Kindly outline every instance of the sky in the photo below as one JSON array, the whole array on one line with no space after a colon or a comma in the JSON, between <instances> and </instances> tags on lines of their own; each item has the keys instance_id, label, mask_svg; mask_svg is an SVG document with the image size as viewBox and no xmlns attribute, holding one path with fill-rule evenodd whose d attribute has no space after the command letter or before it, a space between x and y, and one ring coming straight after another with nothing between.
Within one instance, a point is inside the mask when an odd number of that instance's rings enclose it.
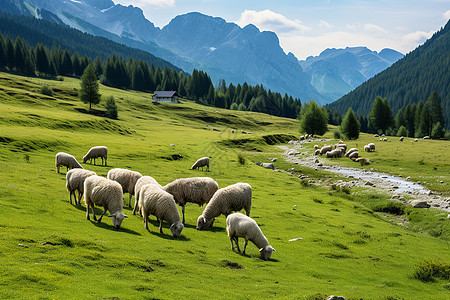
<instances>
[{"instance_id":1,"label":"sky","mask_svg":"<svg viewBox=\"0 0 450 300\"><path fill-rule=\"evenodd\" d=\"M445 25L450 18L450 0L305 0L280 0L274 1L260 0L129 0L113 0L116 4L131 5L141 8L146 18L157 26L161 28L168 24L174 17L191 12L198 12L215 17L219 17L243 27L249 24L257 26L261 31L265 30L275 32L279 39L280 45L286 53L292 52L298 59L303 60L310 56L317 56L324 50L328 48L339 48L363 46L378 52L385 48L390 48L406 54L425 42L435 32Z\"/></svg>"}]
</instances>

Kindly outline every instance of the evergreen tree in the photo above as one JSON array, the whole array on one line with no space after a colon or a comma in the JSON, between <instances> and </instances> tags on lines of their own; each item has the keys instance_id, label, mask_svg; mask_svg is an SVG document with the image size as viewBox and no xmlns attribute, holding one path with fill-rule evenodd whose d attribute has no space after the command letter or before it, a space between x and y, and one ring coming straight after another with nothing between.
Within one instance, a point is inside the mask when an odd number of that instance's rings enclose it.
<instances>
[{"instance_id":1,"label":"evergreen tree","mask_svg":"<svg viewBox=\"0 0 450 300\"><path fill-rule=\"evenodd\" d=\"M238 104L234 103L232 103L230 107L230 110L238 110L239 107Z\"/></svg>"},{"instance_id":2,"label":"evergreen tree","mask_svg":"<svg viewBox=\"0 0 450 300\"><path fill-rule=\"evenodd\" d=\"M419 132L420 128L421 119L421 115L424 105L423 101L421 100L420 100L416 107L414 118L415 129L414 132L414 137L418 137L423 137L423 135L421 136L421 133Z\"/></svg>"},{"instance_id":3,"label":"evergreen tree","mask_svg":"<svg viewBox=\"0 0 450 300\"><path fill-rule=\"evenodd\" d=\"M10 69L8 70L12 71L15 65L14 54L14 45L11 39L7 35L5 42L5 46L6 62L6 66Z\"/></svg>"},{"instance_id":4,"label":"evergreen tree","mask_svg":"<svg viewBox=\"0 0 450 300\"><path fill-rule=\"evenodd\" d=\"M246 111L246 107L245 106L243 103L240 103L238 107L238 110L241 111Z\"/></svg>"},{"instance_id":5,"label":"evergreen tree","mask_svg":"<svg viewBox=\"0 0 450 300\"><path fill-rule=\"evenodd\" d=\"M81 79L79 95L82 102L85 103L89 103L89 110L91 110L91 104L97 104L100 102L101 96L98 91L99 91L99 86L93 65L89 64L84 71Z\"/></svg>"},{"instance_id":6,"label":"evergreen tree","mask_svg":"<svg viewBox=\"0 0 450 300\"><path fill-rule=\"evenodd\" d=\"M429 108L432 120L432 123L435 124L439 122L441 125L445 125L445 121L442 106L441 99L437 93L436 91L432 91L428 98L426 102L429 106Z\"/></svg>"},{"instance_id":7,"label":"evergreen tree","mask_svg":"<svg viewBox=\"0 0 450 300\"><path fill-rule=\"evenodd\" d=\"M445 132L444 128L440 122L436 122L438 123L435 123L432 129L431 134L431 138L435 139L439 139L444 138Z\"/></svg>"},{"instance_id":8,"label":"evergreen tree","mask_svg":"<svg viewBox=\"0 0 450 300\"><path fill-rule=\"evenodd\" d=\"M106 116L113 119L117 119L118 117L118 110L113 96L111 96L107 98L106 103Z\"/></svg>"},{"instance_id":9,"label":"evergreen tree","mask_svg":"<svg viewBox=\"0 0 450 300\"><path fill-rule=\"evenodd\" d=\"M396 135L400 137L401 137L404 136L402 137L408 136L408 132L405 126L401 125L399 128L399 130L398 130Z\"/></svg>"},{"instance_id":10,"label":"evergreen tree","mask_svg":"<svg viewBox=\"0 0 450 300\"><path fill-rule=\"evenodd\" d=\"M405 118L406 124L405 126L408 133L408 137L414 137L415 129L415 117L416 105L415 103L413 104L408 104L405 109Z\"/></svg>"},{"instance_id":11,"label":"evergreen tree","mask_svg":"<svg viewBox=\"0 0 450 300\"><path fill-rule=\"evenodd\" d=\"M103 70L101 58L98 55L94 60L93 64L94 68L97 78L98 78L103 74Z\"/></svg>"},{"instance_id":12,"label":"evergreen tree","mask_svg":"<svg viewBox=\"0 0 450 300\"><path fill-rule=\"evenodd\" d=\"M300 113L300 132L315 135L322 135L328 131L327 123L328 119L328 115L325 109L318 106L314 100L312 100L307 103L303 105Z\"/></svg>"},{"instance_id":13,"label":"evergreen tree","mask_svg":"<svg viewBox=\"0 0 450 300\"><path fill-rule=\"evenodd\" d=\"M6 56L4 40L3 36L0 32L0 68L4 68L2 67L6 66Z\"/></svg>"},{"instance_id":14,"label":"evergreen tree","mask_svg":"<svg viewBox=\"0 0 450 300\"><path fill-rule=\"evenodd\" d=\"M50 74L50 65L48 56L46 51L43 45L39 43L36 47L35 51L36 67L37 72L42 75L46 74Z\"/></svg>"},{"instance_id":15,"label":"evergreen tree","mask_svg":"<svg viewBox=\"0 0 450 300\"><path fill-rule=\"evenodd\" d=\"M387 129L394 125L394 121L393 114L388 102L384 97L384 99L379 96L377 96L373 104L370 112L369 117L371 124L375 130L375 131L379 131L385 133Z\"/></svg>"},{"instance_id":16,"label":"evergreen tree","mask_svg":"<svg viewBox=\"0 0 450 300\"><path fill-rule=\"evenodd\" d=\"M340 127L342 132L347 139L358 139L360 131L360 124L355 115L352 109L353 108L349 108L346 114L343 119Z\"/></svg>"},{"instance_id":17,"label":"evergreen tree","mask_svg":"<svg viewBox=\"0 0 450 300\"><path fill-rule=\"evenodd\" d=\"M74 73L73 65L69 52L66 50L64 50L62 56L61 67L60 68L61 75L70 76L72 76Z\"/></svg>"},{"instance_id":18,"label":"evergreen tree","mask_svg":"<svg viewBox=\"0 0 450 300\"><path fill-rule=\"evenodd\" d=\"M419 126L417 132L416 130L416 135L418 135L418 137L429 136L431 135L431 132L433 128L433 119L431 109L431 104L430 102L426 102L423 106L423 107L420 113Z\"/></svg>"}]
</instances>

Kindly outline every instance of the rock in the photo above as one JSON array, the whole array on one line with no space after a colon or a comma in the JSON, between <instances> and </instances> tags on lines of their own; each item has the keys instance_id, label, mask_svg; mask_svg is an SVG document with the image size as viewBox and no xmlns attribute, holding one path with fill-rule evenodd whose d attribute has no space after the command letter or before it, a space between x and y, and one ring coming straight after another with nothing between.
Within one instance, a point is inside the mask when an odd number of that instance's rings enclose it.
<instances>
[{"instance_id":1,"label":"rock","mask_svg":"<svg viewBox=\"0 0 450 300\"><path fill-rule=\"evenodd\" d=\"M316 166L322 167L323 165L324 164L320 163Z\"/></svg>"},{"instance_id":2,"label":"rock","mask_svg":"<svg viewBox=\"0 0 450 300\"><path fill-rule=\"evenodd\" d=\"M408 203L415 208L429 208L430 206L426 201L422 200L413 200Z\"/></svg>"},{"instance_id":3,"label":"rock","mask_svg":"<svg viewBox=\"0 0 450 300\"><path fill-rule=\"evenodd\" d=\"M317 158L315 161L316 164L320 162L319 161Z\"/></svg>"},{"instance_id":4,"label":"rock","mask_svg":"<svg viewBox=\"0 0 450 300\"><path fill-rule=\"evenodd\" d=\"M272 163L266 163L256 162L255 164L263 167L267 169L270 169L275 170L274 164Z\"/></svg>"}]
</instances>

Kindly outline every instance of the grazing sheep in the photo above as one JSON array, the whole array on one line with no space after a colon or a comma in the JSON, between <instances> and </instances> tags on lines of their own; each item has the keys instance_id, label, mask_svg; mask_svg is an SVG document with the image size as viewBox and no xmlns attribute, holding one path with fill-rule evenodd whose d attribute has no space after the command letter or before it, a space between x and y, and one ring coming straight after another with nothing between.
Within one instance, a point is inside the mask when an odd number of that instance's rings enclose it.
<instances>
[{"instance_id":1,"label":"grazing sheep","mask_svg":"<svg viewBox=\"0 0 450 300\"><path fill-rule=\"evenodd\" d=\"M165 191L173 195L176 203L182 207L183 223L185 223L185 206L187 202L195 203L201 206L206 203L208 203L213 196L215 192L219 189L217 182L211 178L207 177L194 177L190 178L183 178L177 179L163 187Z\"/></svg>"},{"instance_id":2,"label":"grazing sheep","mask_svg":"<svg viewBox=\"0 0 450 300\"><path fill-rule=\"evenodd\" d=\"M364 148L364 149L366 152L370 152L371 150L370 146L369 145L365 145Z\"/></svg>"},{"instance_id":3,"label":"grazing sheep","mask_svg":"<svg viewBox=\"0 0 450 300\"><path fill-rule=\"evenodd\" d=\"M73 169L68 171L66 174L66 188L69 192L70 204L72 204L72 195L74 196L75 204L81 204L81 198L84 192L84 182L87 177L97 174L95 172L83 169L80 169L76 168L78 169ZM78 202L75 192L78 191Z\"/></svg>"},{"instance_id":4,"label":"grazing sheep","mask_svg":"<svg viewBox=\"0 0 450 300\"><path fill-rule=\"evenodd\" d=\"M205 208L202 214L197 218L197 230L203 230L209 228L214 222L215 218L223 213L226 217L234 211L239 211L244 208L248 217L250 213L252 194L252 189L250 185L246 183L237 183L218 190L217 190Z\"/></svg>"},{"instance_id":5,"label":"grazing sheep","mask_svg":"<svg viewBox=\"0 0 450 300\"><path fill-rule=\"evenodd\" d=\"M360 163L362 166L367 165L371 164L370 163L370 160L367 158L355 158L354 161L356 162L360 162Z\"/></svg>"},{"instance_id":6,"label":"grazing sheep","mask_svg":"<svg viewBox=\"0 0 450 300\"><path fill-rule=\"evenodd\" d=\"M138 207L140 192L141 187L147 184L155 184L161 187L162 188L161 186L153 177L149 176L141 176L137 181L134 188L135 192L135 202L133 211L132 212L134 216Z\"/></svg>"},{"instance_id":7,"label":"grazing sheep","mask_svg":"<svg viewBox=\"0 0 450 300\"><path fill-rule=\"evenodd\" d=\"M323 146L320 150L320 155L322 155L326 153L327 152L332 150L332 146Z\"/></svg>"},{"instance_id":8,"label":"grazing sheep","mask_svg":"<svg viewBox=\"0 0 450 300\"><path fill-rule=\"evenodd\" d=\"M343 148L339 148L335 149L331 151L326 152L325 155L328 158L338 158L342 157L343 153Z\"/></svg>"},{"instance_id":9,"label":"grazing sheep","mask_svg":"<svg viewBox=\"0 0 450 300\"><path fill-rule=\"evenodd\" d=\"M316 149L314 153L315 156L316 154L316 156L320 154L320 149Z\"/></svg>"},{"instance_id":10,"label":"grazing sheep","mask_svg":"<svg viewBox=\"0 0 450 300\"><path fill-rule=\"evenodd\" d=\"M134 192L135 185L137 181L142 175L138 172L125 169L117 168L113 169L111 169L107 174L107 178L119 182L122 187L123 191L123 193L129 193L129 207L131 207L131 198L135 191Z\"/></svg>"},{"instance_id":11,"label":"grazing sheep","mask_svg":"<svg viewBox=\"0 0 450 300\"><path fill-rule=\"evenodd\" d=\"M162 224L163 220L167 221L170 225L170 229L173 236L175 237L179 237L184 226L180 219L180 215L173 196L164 190L159 186L155 184L145 184L140 191L140 196L139 207L145 223L145 227L148 231L148 220L149 214L156 216L159 223L159 230L161 234L163 233L162 228Z\"/></svg>"},{"instance_id":12,"label":"grazing sheep","mask_svg":"<svg viewBox=\"0 0 450 300\"><path fill-rule=\"evenodd\" d=\"M358 158L359 154L359 152L357 151L352 151L354 152L350 153L348 157L353 160L354 159Z\"/></svg>"},{"instance_id":13,"label":"grazing sheep","mask_svg":"<svg viewBox=\"0 0 450 300\"><path fill-rule=\"evenodd\" d=\"M209 171L209 157L202 157L195 162L190 169L199 169L201 167L203 172L203 167L206 166L206 170Z\"/></svg>"},{"instance_id":14,"label":"grazing sheep","mask_svg":"<svg viewBox=\"0 0 450 300\"><path fill-rule=\"evenodd\" d=\"M258 247L262 259L269 260L273 251L276 251L269 243L267 239L262 232L260 228L257 224L255 220L241 213L233 213L226 218L227 230L228 237L230 238L232 249L234 252L234 248L233 241L234 241L236 245L239 252L240 252L238 241L238 237L243 237L245 240L243 252L244 255L249 240Z\"/></svg>"},{"instance_id":15,"label":"grazing sheep","mask_svg":"<svg viewBox=\"0 0 450 300\"><path fill-rule=\"evenodd\" d=\"M373 143L369 143L368 146L370 146L371 152L375 151L375 144Z\"/></svg>"},{"instance_id":16,"label":"grazing sheep","mask_svg":"<svg viewBox=\"0 0 450 300\"><path fill-rule=\"evenodd\" d=\"M301 135L303 136L300 136L299 140L301 140L299 141L305 140L305 136Z\"/></svg>"},{"instance_id":17,"label":"grazing sheep","mask_svg":"<svg viewBox=\"0 0 450 300\"><path fill-rule=\"evenodd\" d=\"M263 167L267 169L271 169L274 170L275 168L273 163L266 163L256 162L255 164L259 166Z\"/></svg>"},{"instance_id":18,"label":"grazing sheep","mask_svg":"<svg viewBox=\"0 0 450 300\"><path fill-rule=\"evenodd\" d=\"M387 141L388 139L387 138L383 138L383 141Z\"/></svg>"},{"instance_id":19,"label":"grazing sheep","mask_svg":"<svg viewBox=\"0 0 450 300\"><path fill-rule=\"evenodd\" d=\"M356 148L353 148L349 149L345 155L346 157L350 157L348 156L353 152L358 151L358 149Z\"/></svg>"},{"instance_id":20,"label":"grazing sheep","mask_svg":"<svg viewBox=\"0 0 450 300\"><path fill-rule=\"evenodd\" d=\"M103 146L94 146L96 147L92 147L83 158L83 163L86 163L89 159L91 162L93 158L94 160L94 166L95 164L95 159L99 157L102 159L102 166L104 162L105 167L107 164L107 154L108 150L107 147Z\"/></svg>"},{"instance_id":21,"label":"grazing sheep","mask_svg":"<svg viewBox=\"0 0 450 300\"><path fill-rule=\"evenodd\" d=\"M123 212L123 194L121 185L115 181L95 175L85 178L84 187L84 198L86 205L86 216L87 220L90 220L89 213L89 208L91 208L94 220L97 221L94 210L94 205L101 206L105 209L104 210L98 221L100 223L107 210L111 213L108 217L111 217L115 228L119 228L124 218L128 218Z\"/></svg>"},{"instance_id":22,"label":"grazing sheep","mask_svg":"<svg viewBox=\"0 0 450 300\"><path fill-rule=\"evenodd\" d=\"M76 159L75 157L67 153L62 152L58 152L55 157L55 163L57 170L58 174L61 166L66 166L67 170L71 169L78 168L84 169L83 168Z\"/></svg>"},{"instance_id":23,"label":"grazing sheep","mask_svg":"<svg viewBox=\"0 0 450 300\"><path fill-rule=\"evenodd\" d=\"M424 136L423 139L430 139L430 136Z\"/></svg>"},{"instance_id":24,"label":"grazing sheep","mask_svg":"<svg viewBox=\"0 0 450 300\"><path fill-rule=\"evenodd\" d=\"M340 144L336 144L335 143L334 148L344 148L344 151L348 150L347 149L347 145L342 143L338 143Z\"/></svg>"},{"instance_id":25,"label":"grazing sheep","mask_svg":"<svg viewBox=\"0 0 450 300\"><path fill-rule=\"evenodd\" d=\"M314 149L316 150L320 149L318 145L314 145Z\"/></svg>"},{"instance_id":26,"label":"grazing sheep","mask_svg":"<svg viewBox=\"0 0 450 300\"><path fill-rule=\"evenodd\" d=\"M403 136L399 138L400 143L401 142L405 139L404 138Z\"/></svg>"},{"instance_id":27,"label":"grazing sheep","mask_svg":"<svg viewBox=\"0 0 450 300\"><path fill-rule=\"evenodd\" d=\"M379 137L379 135L378 134L374 134L374 137Z\"/></svg>"},{"instance_id":28,"label":"grazing sheep","mask_svg":"<svg viewBox=\"0 0 450 300\"><path fill-rule=\"evenodd\" d=\"M413 141L418 142L418 139L417 138Z\"/></svg>"}]
</instances>

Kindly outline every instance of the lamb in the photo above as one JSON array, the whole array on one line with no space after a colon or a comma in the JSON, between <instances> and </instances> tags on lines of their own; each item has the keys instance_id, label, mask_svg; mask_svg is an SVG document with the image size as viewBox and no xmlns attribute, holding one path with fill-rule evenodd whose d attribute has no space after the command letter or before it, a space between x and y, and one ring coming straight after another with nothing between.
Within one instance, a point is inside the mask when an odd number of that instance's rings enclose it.
<instances>
[{"instance_id":1,"label":"lamb","mask_svg":"<svg viewBox=\"0 0 450 300\"><path fill-rule=\"evenodd\" d=\"M84 198L86 205L86 216L87 220L90 220L89 213L89 207L92 211L93 219L99 223L100 223L107 210L111 213L108 217L111 217L115 228L119 228L124 218L128 218L123 212L123 194L121 185L115 181L96 175L91 175L84 182ZM103 206L104 210L98 221L95 215L94 208L94 204L98 206Z\"/></svg>"},{"instance_id":2,"label":"lamb","mask_svg":"<svg viewBox=\"0 0 450 300\"><path fill-rule=\"evenodd\" d=\"M91 162L93 158L94 160L94 166L95 164L95 159L99 157L102 159L102 166L104 161L105 167L107 164L107 154L108 150L107 147L103 146L94 146L96 147L92 147L83 158L83 163L86 163L89 159Z\"/></svg>"},{"instance_id":3,"label":"lamb","mask_svg":"<svg viewBox=\"0 0 450 300\"><path fill-rule=\"evenodd\" d=\"M320 155L322 155L326 153L327 152L332 150L332 146L323 146L320 150Z\"/></svg>"},{"instance_id":4,"label":"lamb","mask_svg":"<svg viewBox=\"0 0 450 300\"><path fill-rule=\"evenodd\" d=\"M139 207L145 223L145 227L148 231L148 220L149 214L156 216L159 223L159 230L161 234L163 234L162 225L163 220L167 221L170 225L171 234L175 237L179 237L184 226L180 219L180 215L173 196L169 193L165 191L159 186L155 184L145 184L140 191L140 196Z\"/></svg>"},{"instance_id":5,"label":"lamb","mask_svg":"<svg viewBox=\"0 0 450 300\"><path fill-rule=\"evenodd\" d=\"M349 149L345 155L347 157L353 152L358 151L358 149L356 148L353 148Z\"/></svg>"},{"instance_id":6,"label":"lamb","mask_svg":"<svg viewBox=\"0 0 450 300\"><path fill-rule=\"evenodd\" d=\"M203 172L203 167L206 166L206 171L209 171L209 157L202 157L195 162L190 169L199 169L201 167Z\"/></svg>"},{"instance_id":7,"label":"lamb","mask_svg":"<svg viewBox=\"0 0 450 300\"><path fill-rule=\"evenodd\" d=\"M187 202L195 203L201 206L206 203L208 203L213 196L215 192L219 189L217 182L211 178L207 177L193 177L191 178L183 178L177 179L163 187L165 191L173 195L176 203L182 207L183 220L183 224L185 224L185 206Z\"/></svg>"},{"instance_id":8,"label":"lamb","mask_svg":"<svg viewBox=\"0 0 450 300\"><path fill-rule=\"evenodd\" d=\"M275 168L273 163L266 163L256 162L256 165L263 167L267 169L271 169L274 170Z\"/></svg>"},{"instance_id":9,"label":"lamb","mask_svg":"<svg viewBox=\"0 0 450 300\"><path fill-rule=\"evenodd\" d=\"M81 204L81 198L84 192L84 182L86 178L93 175L97 175L95 172L83 169L71 169L73 170L69 170L66 174L66 188L69 192L70 204L72 204L72 196L73 194L75 200L75 204ZM78 191L78 202L75 192Z\"/></svg>"},{"instance_id":10,"label":"lamb","mask_svg":"<svg viewBox=\"0 0 450 300\"><path fill-rule=\"evenodd\" d=\"M135 202L133 212L132 210L133 215L135 215L137 210L139 206L138 207L140 192L141 187L147 184L155 184L161 187L162 189L162 187L153 177L149 176L141 176L137 181L135 185L134 191L135 197Z\"/></svg>"},{"instance_id":11,"label":"lamb","mask_svg":"<svg viewBox=\"0 0 450 300\"><path fill-rule=\"evenodd\" d=\"M131 207L131 198L135 191L134 192L135 185L137 181L142 175L138 172L125 169L117 168L113 169L111 169L107 174L107 178L119 182L122 187L123 191L123 193L129 193L129 207Z\"/></svg>"},{"instance_id":12,"label":"lamb","mask_svg":"<svg viewBox=\"0 0 450 300\"><path fill-rule=\"evenodd\" d=\"M215 218L222 214L228 216L233 211L238 211L244 208L248 217L250 214L252 194L252 189L250 185L246 183L237 183L218 190L217 190L205 208L202 214L197 218L197 230L203 230L208 228L213 225Z\"/></svg>"},{"instance_id":13,"label":"lamb","mask_svg":"<svg viewBox=\"0 0 450 300\"><path fill-rule=\"evenodd\" d=\"M62 152L58 152L55 157L55 163L57 170L58 174L61 166L66 166L68 172L69 169L79 168L84 169L76 159L75 157L67 153Z\"/></svg>"},{"instance_id":14,"label":"lamb","mask_svg":"<svg viewBox=\"0 0 450 300\"><path fill-rule=\"evenodd\" d=\"M244 254L249 240L258 247L262 259L269 260L273 251L276 251L269 243L267 239L263 234L260 228L255 221L255 220L241 213L233 213L226 218L227 230L228 237L230 238L232 249L234 252L234 247L233 240L236 245L239 252L240 252L238 241L238 237L243 237L245 240L243 252Z\"/></svg>"}]
</instances>

